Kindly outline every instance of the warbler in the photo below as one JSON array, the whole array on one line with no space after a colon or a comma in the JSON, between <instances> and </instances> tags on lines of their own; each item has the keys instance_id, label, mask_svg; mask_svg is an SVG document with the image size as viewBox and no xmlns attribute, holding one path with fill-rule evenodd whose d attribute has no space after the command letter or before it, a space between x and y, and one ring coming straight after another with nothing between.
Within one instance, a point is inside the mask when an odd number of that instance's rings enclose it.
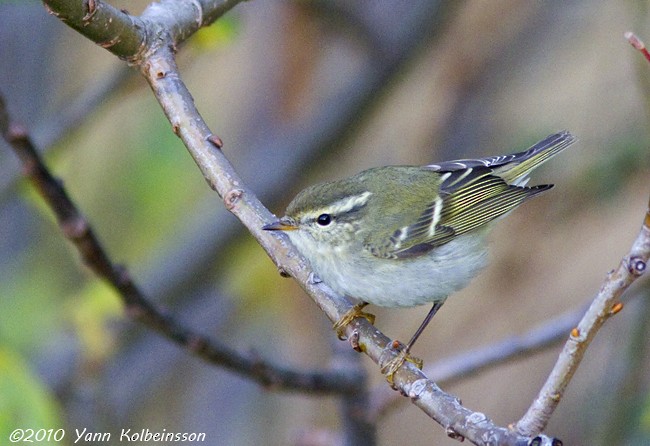
<instances>
[{"instance_id":1,"label":"warbler","mask_svg":"<svg viewBox=\"0 0 650 446\"><path fill-rule=\"evenodd\" d=\"M301 192L290 202L283 217L262 227L266 230L285 232L298 251L309 261L315 275L337 292L352 299L357 304L334 325L340 336L347 325L356 317L365 317L374 323L374 316L360 310L368 304L386 307L409 307L430 303L434 303L422 324L399 354L381 368L389 381L406 359L422 368L422 361L409 355L410 350L428 323L450 294L466 286L487 263L487 235L494 221L508 213L526 200L550 189L553 185L526 186L531 171L573 143L576 138L566 130L547 137L525 151L508 155L450 161L422 166L391 166L372 168L345 179L310 186Z\"/></svg>"}]
</instances>

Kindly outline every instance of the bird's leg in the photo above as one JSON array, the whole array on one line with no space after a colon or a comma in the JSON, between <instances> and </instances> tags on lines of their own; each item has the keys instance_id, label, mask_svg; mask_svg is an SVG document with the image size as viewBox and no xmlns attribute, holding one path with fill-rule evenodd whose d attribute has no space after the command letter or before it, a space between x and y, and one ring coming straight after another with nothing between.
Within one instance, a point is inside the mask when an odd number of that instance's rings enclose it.
<instances>
[{"instance_id":1,"label":"bird's leg","mask_svg":"<svg viewBox=\"0 0 650 446\"><path fill-rule=\"evenodd\" d=\"M393 382L393 376L405 361L411 362L421 369L423 365L423 361L419 358L411 356L409 352L432 318L440 308L444 302L435 302L431 309L415 333L403 349L393 358L381 367L381 373L385 375L388 382L392 384ZM390 344L392 348L396 348L399 346L399 342L394 342Z\"/></svg>"},{"instance_id":2,"label":"bird's leg","mask_svg":"<svg viewBox=\"0 0 650 446\"><path fill-rule=\"evenodd\" d=\"M362 317L368 320L373 325L375 320L375 315L368 313L362 311L363 308L369 304L366 302L362 302L355 305L340 318L333 326L333 328L336 332L340 340L341 339L345 339L345 330L346 326L352 322L355 318Z\"/></svg>"}]
</instances>

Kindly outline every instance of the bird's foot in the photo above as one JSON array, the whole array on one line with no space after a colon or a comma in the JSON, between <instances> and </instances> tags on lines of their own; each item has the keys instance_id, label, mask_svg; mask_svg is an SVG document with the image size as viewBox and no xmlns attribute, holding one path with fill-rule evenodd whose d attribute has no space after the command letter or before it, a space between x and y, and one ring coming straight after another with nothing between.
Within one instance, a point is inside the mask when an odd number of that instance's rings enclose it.
<instances>
[{"instance_id":1,"label":"bird's foot","mask_svg":"<svg viewBox=\"0 0 650 446\"><path fill-rule=\"evenodd\" d=\"M363 302L353 306L350 310L343 315L333 326L333 328L336 332L340 340L346 339L345 334L345 328L356 318L362 317L368 320L372 324L374 324L375 318L375 314L366 313L361 310L368 304Z\"/></svg>"},{"instance_id":2,"label":"bird's foot","mask_svg":"<svg viewBox=\"0 0 650 446\"><path fill-rule=\"evenodd\" d=\"M386 348L382 356L389 353L393 354L394 350L399 350L399 353L387 362L382 364L380 369L381 373L385 375L387 381L393 386L393 378L395 374L405 362L412 362L418 369L422 369L423 365L423 360L415 356L411 356L408 349L403 346L399 341L392 341Z\"/></svg>"}]
</instances>

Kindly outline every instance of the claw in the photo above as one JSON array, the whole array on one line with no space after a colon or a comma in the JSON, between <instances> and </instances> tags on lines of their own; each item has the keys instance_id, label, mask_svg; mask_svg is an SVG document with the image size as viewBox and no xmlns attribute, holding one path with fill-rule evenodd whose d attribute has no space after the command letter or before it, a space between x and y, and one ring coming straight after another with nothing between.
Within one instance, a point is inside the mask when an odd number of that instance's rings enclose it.
<instances>
[{"instance_id":1,"label":"claw","mask_svg":"<svg viewBox=\"0 0 650 446\"><path fill-rule=\"evenodd\" d=\"M405 347L398 341L393 341L389 347L387 346L382 354L389 353L394 349L399 350L399 353L384 365L381 368L381 373L385 375L388 382L393 386L393 376L403 364L406 361L410 362L420 369L423 367L423 361L416 357L410 356L410 351L413 346L427 325L440 308L444 302L444 300L435 302L424 320ZM384 362L380 360L380 365Z\"/></svg>"},{"instance_id":2,"label":"claw","mask_svg":"<svg viewBox=\"0 0 650 446\"><path fill-rule=\"evenodd\" d=\"M345 338L345 328L356 318L362 317L368 320L373 325L375 320L375 315L361 311L368 303L363 302L353 306L350 310L343 315L333 326L333 328L336 332L339 339L344 340Z\"/></svg>"},{"instance_id":3,"label":"claw","mask_svg":"<svg viewBox=\"0 0 650 446\"><path fill-rule=\"evenodd\" d=\"M387 381L392 385L394 375L401 367L406 362L412 362L418 369L422 369L423 365L423 360L415 356L411 356L407 349L402 349L402 344L396 341L386 348L390 350L397 348L400 349L399 353L389 361L381 367L380 372L385 375Z\"/></svg>"}]
</instances>

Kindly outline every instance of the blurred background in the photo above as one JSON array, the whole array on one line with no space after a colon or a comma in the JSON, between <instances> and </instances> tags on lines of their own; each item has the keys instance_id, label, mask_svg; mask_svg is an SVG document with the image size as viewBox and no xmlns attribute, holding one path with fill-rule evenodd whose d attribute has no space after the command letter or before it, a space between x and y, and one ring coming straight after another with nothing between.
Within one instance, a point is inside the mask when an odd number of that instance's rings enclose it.
<instances>
[{"instance_id":1,"label":"blurred background","mask_svg":"<svg viewBox=\"0 0 650 446\"><path fill-rule=\"evenodd\" d=\"M648 2L615 0L547 2L491 1L321 1L257 0L238 5L217 24L194 35L178 52L182 73L207 123L225 142L224 150L243 178L277 215L301 188L318 181L341 178L376 165L421 164L442 160L502 154L524 149L553 132L569 128L580 141L537 171L530 184L556 183L554 190L524 205L498 225L491 238L491 266L467 288L448 301L414 348L427 364L525 332L562 313L581 307L594 296L607 272L616 266L639 230L650 192L648 109L650 66L622 37L630 29L650 43ZM0 89L14 118L28 126L51 168L62 180L115 261L125 264L151 299L189 326L241 350L253 350L303 370L328 366L335 337L326 318L293 281L282 279L269 259L208 187L137 72L47 14L38 1L0 2ZM272 391L204 362L127 318L115 293L85 269L39 198L22 178L13 152L0 140L0 439L17 427L67 427L69 445L75 428L114 433L123 428L206 432L209 444L333 444L339 424L338 399ZM638 445L650 443L649 307L647 279L628 292L625 309L601 330L545 432L573 445ZM561 348L556 346L442 387L502 426L519 419L541 387ZM438 425L406 401L379 423L379 444L456 445ZM406 310L373 310L379 328L390 337L408 340L429 309L425 307ZM378 392L390 393L375 365L365 357L361 360ZM111 1L139 15L149 1Z\"/></svg>"}]
</instances>

